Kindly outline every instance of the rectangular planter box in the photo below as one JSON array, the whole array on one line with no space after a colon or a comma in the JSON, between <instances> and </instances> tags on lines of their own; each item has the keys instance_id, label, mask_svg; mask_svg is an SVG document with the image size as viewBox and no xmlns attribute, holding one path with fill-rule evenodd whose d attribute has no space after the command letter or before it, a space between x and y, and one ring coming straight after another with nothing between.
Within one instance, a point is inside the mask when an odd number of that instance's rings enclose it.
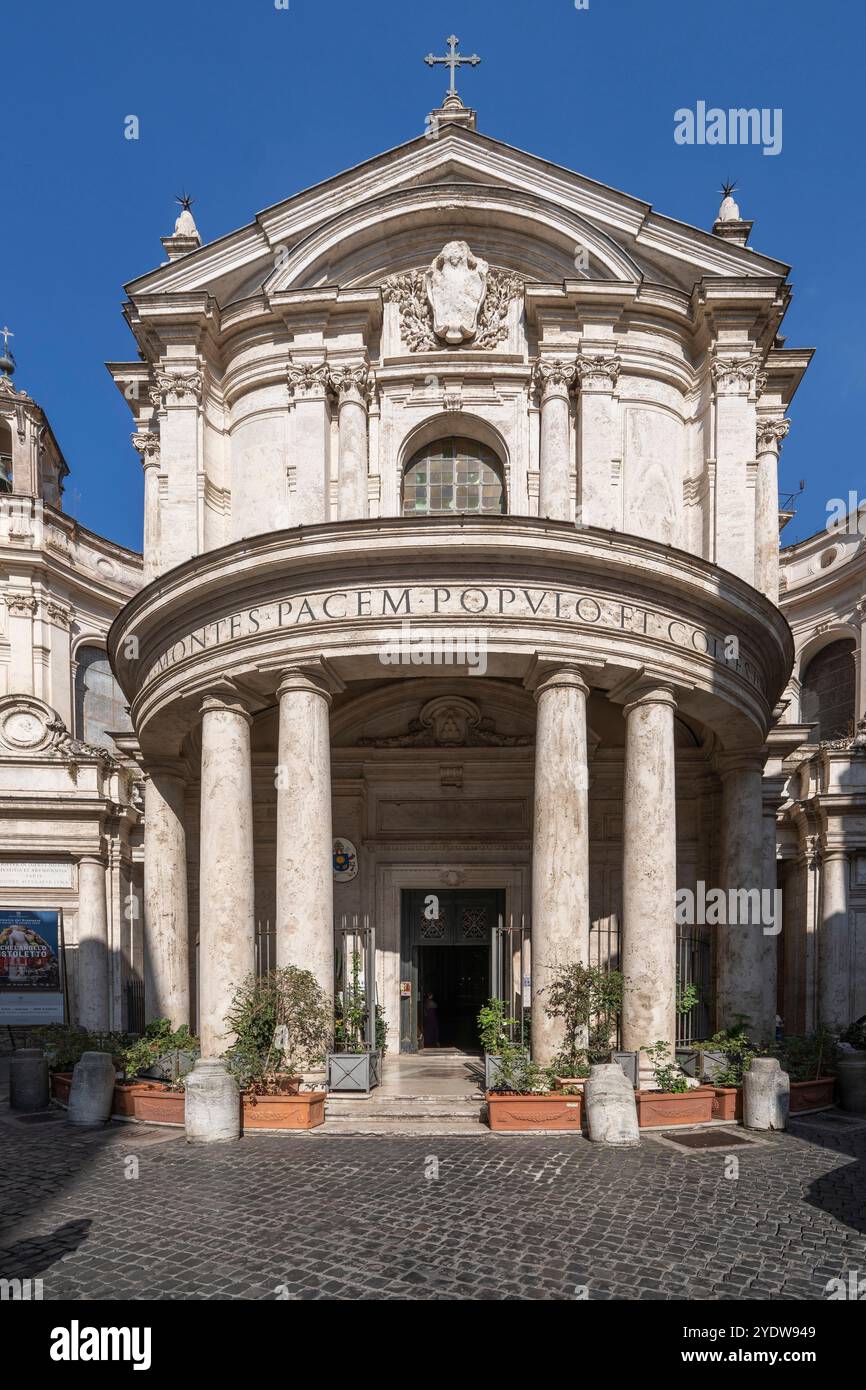
<instances>
[{"instance_id":1,"label":"rectangular planter box","mask_svg":"<svg viewBox=\"0 0 866 1390\"><path fill-rule=\"evenodd\" d=\"M325 1091L311 1091L297 1094L284 1093L278 1095L242 1096L242 1130L309 1130L324 1123Z\"/></svg>"},{"instance_id":2,"label":"rectangular planter box","mask_svg":"<svg viewBox=\"0 0 866 1390\"><path fill-rule=\"evenodd\" d=\"M711 1087L699 1087L680 1093L667 1093L655 1091L636 1091L636 1099L639 1127L661 1127L697 1124L710 1121L713 1117L712 1113L715 1090Z\"/></svg>"},{"instance_id":3,"label":"rectangular planter box","mask_svg":"<svg viewBox=\"0 0 866 1390\"><path fill-rule=\"evenodd\" d=\"M115 1086L112 1111L113 1115L148 1123L184 1125L185 1116L185 1095L183 1091L175 1091L158 1082L138 1081L119 1084Z\"/></svg>"},{"instance_id":4,"label":"rectangular planter box","mask_svg":"<svg viewBox=\"0 0 866 1390\"><path fill-rule=\"evenodd\" d=\"M68 1105L72 1078L72 1073L56 1072L51 1073L51 1093L53 1098L64 1105Z\"/></svg>"},{"instance_id":5,"label":"rectangular planter box","mask_svg":"<svg viewBox=\"0 0 866 1390\"><path fill-rule=\"evenodd\" d=\"M500 1083L501 1056L498 1054L491 1054L485 1053L485 1090L491 1090Z\"/></svg>"},{"instance_id":6,"label":"rectangular planter box","mask_svg":"<svg viewBox=\"0 0 866 1390\"><path fill-rule=\"evenodd\" d=\"M379 1051L369 1052L365 1051L360 1053L336 1052L327 1054L327 1083L329 1092L341 1092L366 1093L379 1084L381 1057Z\"/></svg>"},{"instance_id":7,"label":"rectangular planter box","mask_svg":"<svg viewBox=\"0 0 866 1390\"><path fill-rule=\"evenodd\" d=\"M486 1092L489 1126L491 1130L505 1132L544 1130L568 1130L579 1133L581 1129L583 1102L582 1093L550 1093L543 1095L512 1095Z\"/></svg>"},{"instance_id":8,"label":"rectangular planter box","mask_svg":"<svg viewBox=\"0 0 866 1390\"><path fill-rule=\"evenodd\" d=\"M712 1119L742 1122L743 1114L743 1098L742 1087L714 1087L714 1096L712 1108Z\"/></svg>"},{"instance_id":9,"label":"rectangular planter box","mask_svg":"<svg viewBox=\"0 0 866 1390\"><path fill-rule=\"evenodd\" d=\"M790 1086L790 1108L789 1113L793 1114L829 1108L834 1104L835 1077L830 1076L818 1078L814 1081L792 1082Z\"/></svg>"}]
</instances>

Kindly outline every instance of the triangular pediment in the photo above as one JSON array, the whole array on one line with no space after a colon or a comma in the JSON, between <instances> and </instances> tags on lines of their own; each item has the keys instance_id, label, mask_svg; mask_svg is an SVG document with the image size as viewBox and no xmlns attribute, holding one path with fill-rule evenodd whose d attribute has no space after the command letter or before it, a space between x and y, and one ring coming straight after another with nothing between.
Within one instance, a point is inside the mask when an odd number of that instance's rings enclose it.
<instances>
[{"instance_id":1,"label":"triangular pediment","mask_svg":"<svg viewBox=\"0 0 866 1390\"><path fill-rule=\"evenodd\" d=\"M650 281L688 293L702 277L785 276L786 265L655 212L648 203L469 129L456 128L432 137L422 136L288 198L258 214L254 222L132 282L128 288L134 300L140 296L206 293L223 307L266 290L283 292L337 285L350 288L377 285L384 276L426 263L449 238L466 238L489 263L518 272L528 280L550 283L581 275L625 282ZM589 249L591 270L583 273L578 260L583 249Z\"/></svg>"}]
</instances>

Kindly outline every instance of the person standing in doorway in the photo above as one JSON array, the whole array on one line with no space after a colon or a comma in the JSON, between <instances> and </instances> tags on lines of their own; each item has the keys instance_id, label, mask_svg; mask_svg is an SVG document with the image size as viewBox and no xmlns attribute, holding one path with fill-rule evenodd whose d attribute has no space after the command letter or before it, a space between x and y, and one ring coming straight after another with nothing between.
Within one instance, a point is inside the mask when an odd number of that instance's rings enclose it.
<instances>
[{"instance_id":1,"label":"person standing in doorway","mask_svg":"<svg viewBox=\"0 0 866 1390\"><path fill-rule=\"evenodd\" d=\"M425 1047L439 1047L439 1031L438 1006L432 992L427 992L425 996L423 1015L423 1034Z\"/></svg>"}]
</instances>

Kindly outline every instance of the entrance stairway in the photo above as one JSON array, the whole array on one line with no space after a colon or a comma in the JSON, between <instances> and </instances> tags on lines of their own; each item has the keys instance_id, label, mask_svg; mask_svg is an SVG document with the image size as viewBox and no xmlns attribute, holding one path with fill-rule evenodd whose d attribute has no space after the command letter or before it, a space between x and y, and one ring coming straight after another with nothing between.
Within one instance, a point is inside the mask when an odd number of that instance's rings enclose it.
<instances>
[{"instance_id":1,"label":"entrance stairway","mask_svg":"<svg viewBox=\"0 0 866 1390\"><path fill-rule=\"evenodd\" d=\"M484 1120L483 1075L483 1057L443 1048L414 1054L386 1056L383 1063L382 1082L367 1097L329 1094L325 1108L325 1123L316 1133L426 1135L473 1135L477 1137L489 1133Z\"/></svg>"}]
</instances>

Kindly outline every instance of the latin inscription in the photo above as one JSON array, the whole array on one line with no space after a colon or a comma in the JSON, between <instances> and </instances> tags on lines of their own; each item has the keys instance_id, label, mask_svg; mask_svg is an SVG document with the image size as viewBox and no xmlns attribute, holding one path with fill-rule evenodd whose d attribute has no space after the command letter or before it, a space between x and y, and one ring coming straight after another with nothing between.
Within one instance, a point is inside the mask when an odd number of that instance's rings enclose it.
<instances>
[{"instance_id":1,"label":"latin inscription","mask_svg":"<svg viewBox=\"0 0 866 1390\"><path fill-rule=\"evenodd\" d=\"M493 628L499 620L536 619L583 629L604 628L659 641L709 657L763 689L761 672L746 658L729 659L730 634L687 622L660 610L567 590L500 586L421 586L338 589L288 598L242 610L203 625L169 645L149 671L145 684L170 668L201 653L266 632L328 626L345 622L453 617L488 621Z\"/></svg>"}]
</instances>

